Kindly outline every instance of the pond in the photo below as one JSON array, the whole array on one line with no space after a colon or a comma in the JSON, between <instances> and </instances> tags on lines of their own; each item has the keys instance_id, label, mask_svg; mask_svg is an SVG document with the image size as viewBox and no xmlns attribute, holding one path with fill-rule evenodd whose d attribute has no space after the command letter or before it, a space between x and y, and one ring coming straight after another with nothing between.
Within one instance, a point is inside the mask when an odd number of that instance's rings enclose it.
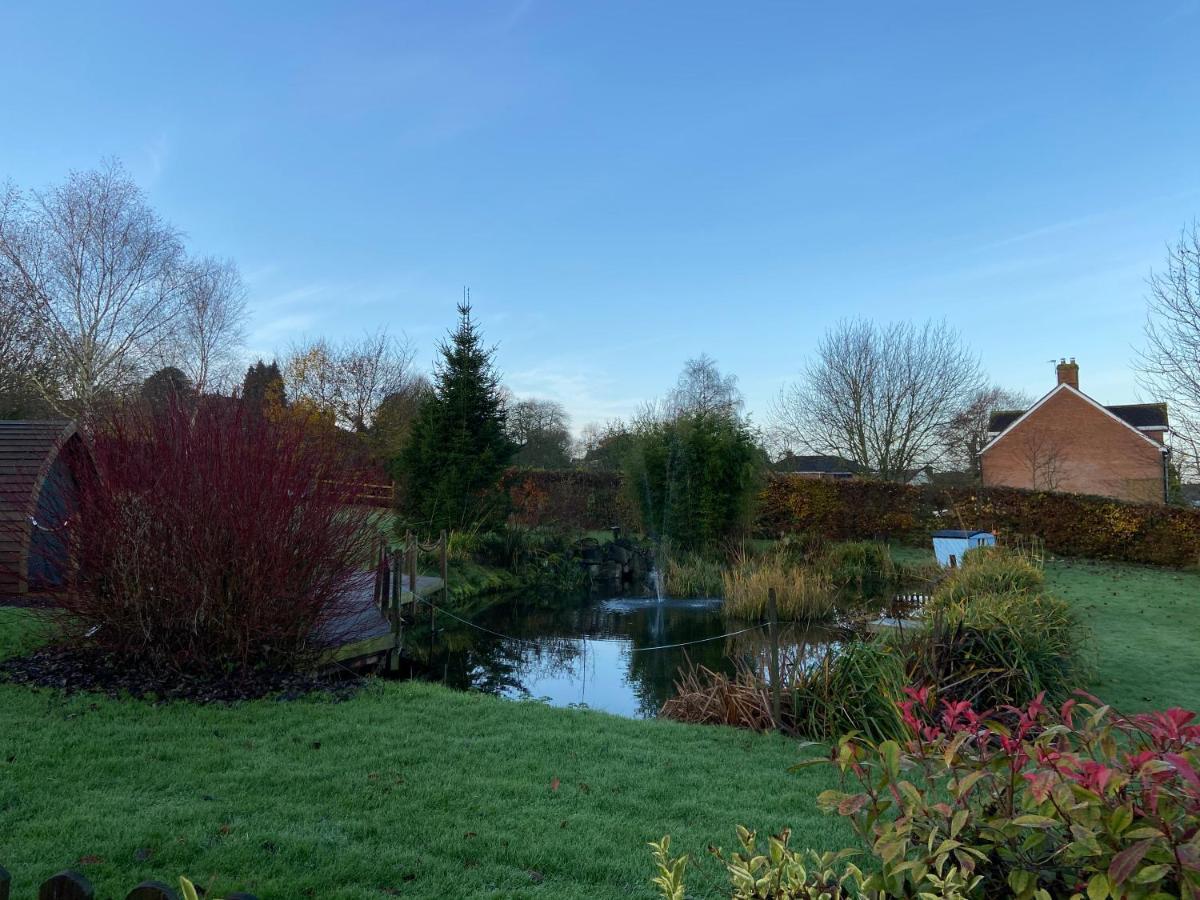
<instances>
[{"instance_id":1,"label":"pond","mask_svg":"<svg viewBox=\"0 0 1200 900\"><path fill-rule=\"evenodd\" d=\"M725 620L716 600L669 600L591 597L554 603L513 601L503 603L471 617L474 627L441 616L433 648L410 647L428 666L427 673L451 686L562 706L584 707L636 718L654 718L665 700L672 695L680 667L692 663L732 674L738 662L762 668L769 652L767 628ZM780 631L781 655L809 657L820 653L835 637L830 630L785 625Z\"/></svg>"}]
</instances>

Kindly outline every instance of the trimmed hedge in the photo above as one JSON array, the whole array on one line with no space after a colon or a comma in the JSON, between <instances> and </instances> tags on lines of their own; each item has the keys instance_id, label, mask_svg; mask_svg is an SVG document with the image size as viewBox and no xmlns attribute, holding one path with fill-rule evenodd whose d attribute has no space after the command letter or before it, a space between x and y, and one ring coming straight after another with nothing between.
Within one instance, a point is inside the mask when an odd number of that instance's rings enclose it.
<instances>
[{"instance_id":1,"label":"trimmed hedge","mask_svg":"<svg viewBox=\"0 0 1200 900\"><path fill-rule=\"evenodd\" d=\"M502 485L511 503L510 523L532 527L553 526L587 530L605 529L616 524L627 530L637 530L640 526L640 518L623 491L623 480L619 473L564 469L556 470L511 468L503 476Z\"/></svg>"},{"instance_id":2,"label":"trimmed hedge","mask_svg":"<svg viewBox=\"0 0 1200 900\"><path fill-rule=\"evenodd\" d=\"M1172 566L1188 566L1200 563L1200 511L1175 507L1129 503L1101 497L1000 488L914 486L864 480L826 481L787 476L771 479L761 496L756 528L764 536L813 531L835 540L875 537L922 541L939 528L984 528L998 533L1040 536L1049 551L1063 555Z\"/></svg>"}]
</instances>

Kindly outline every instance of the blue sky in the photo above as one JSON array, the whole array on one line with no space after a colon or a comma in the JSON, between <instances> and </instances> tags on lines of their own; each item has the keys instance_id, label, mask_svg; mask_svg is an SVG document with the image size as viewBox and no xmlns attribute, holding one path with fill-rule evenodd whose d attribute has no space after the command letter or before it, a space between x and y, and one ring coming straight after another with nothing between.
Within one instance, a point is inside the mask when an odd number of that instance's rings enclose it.
<instances>
[{"instance_id":1,"label":"blue sky","mask_svg":"<svg viewBox=\"0 0 1200 900\"><path fill-rule=\"evenodd\" d=\"M1083 389L1108 404L1139 399L1131 365L1144 317L1145 279L1173 237L1200 212L1200 2L949 3L439 2L424 3L7 3L0 7L0 177L39 187L111 154L122 158L162 213L187 233L192 251L236 258L252 292L251 351L266 355L303 335L351 336L382 324L413 339L426 366L466 284L515 393L561 399L580 425L624 414L668 389L685 359L706 351L738 376L757 421L826 328L841 316L948 318L959 326L996 382L1039 395L1052 384L1052 357L1077 356Z\"/></svg>"}]
</instances>

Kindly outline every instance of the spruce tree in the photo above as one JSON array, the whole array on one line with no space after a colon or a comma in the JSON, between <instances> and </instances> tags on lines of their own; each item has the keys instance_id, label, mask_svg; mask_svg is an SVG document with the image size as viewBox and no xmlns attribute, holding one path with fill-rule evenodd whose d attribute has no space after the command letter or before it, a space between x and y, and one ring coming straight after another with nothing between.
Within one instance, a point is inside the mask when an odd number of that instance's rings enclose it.
<instances>
[{"instance_id":1,"label":"spruce tree","mask_svg":"<svg viewBox=\"0 0 1200 900\"><path fill-rule=\"evenodd\" d=\"M440 358L435 367L433 388L425 397L397 467L403 486L404 510L413 523L432 532L442 529L487 528L498 524L505 511L499 480L517 450L506 432L506 409L494 360L495 349L485 347L468 302L459 305L459 326L438 347Z\"/></svg>"}]
</instances>

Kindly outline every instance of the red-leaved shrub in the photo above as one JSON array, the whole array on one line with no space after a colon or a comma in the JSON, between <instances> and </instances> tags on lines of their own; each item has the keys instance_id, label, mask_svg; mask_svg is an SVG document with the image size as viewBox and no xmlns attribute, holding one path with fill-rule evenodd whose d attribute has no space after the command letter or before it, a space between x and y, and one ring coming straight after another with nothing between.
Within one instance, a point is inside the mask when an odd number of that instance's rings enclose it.
<instances>
[{"instance_id":1,"label":"red-leaved shrub","mask_svg":"<svg viewBox=\"0 0 1200 900\"><path fill-rule=\"evenodd\" d=\"M79 468L77 507L66 527L71 560L64 589L55 598L71 634L146 664L190 671L228 672L251 667L291 668L308 662L339 633L346 611L360 601L371 537L361 513L348 506L356 486L344 480L334 444L297 423L248 414L238 402L213 400L194 407L126 410L91 429L92 465Z\"/></svg>"},{"instance_id":2,"label":"red-leaved shrub","mask_svg":"<svg viewBox=\"0 0 1200 900\"><path fill-rule=\"evenodd\" d=\"M940 898L959 900L1087 898L1091 900L1165 900L1200 897L1200 727L1193 712L1177 708L1125 717L1085 695L1087 702L1068 701L1057 710L1047 708L1041 696L1021 706L978 712L966 701L937 703L927 687L909 688L899 707L906 733L901 740L871 741L854 732L839 739L827 759L809 759L794 768L831 762L840 773L843 790L826 790L816 798L819 808L848 820L872 858L861 868L847 861L856 849L821 854L789 848L789 829L769 838L764 852L754 832L738 827L742 853L716 853L726 864L734 900L824 898ZM671 857L669 838L652 844L658 873L653 880L663 898L682 900L687 857Z\"/></svg>"}]
</instances>

